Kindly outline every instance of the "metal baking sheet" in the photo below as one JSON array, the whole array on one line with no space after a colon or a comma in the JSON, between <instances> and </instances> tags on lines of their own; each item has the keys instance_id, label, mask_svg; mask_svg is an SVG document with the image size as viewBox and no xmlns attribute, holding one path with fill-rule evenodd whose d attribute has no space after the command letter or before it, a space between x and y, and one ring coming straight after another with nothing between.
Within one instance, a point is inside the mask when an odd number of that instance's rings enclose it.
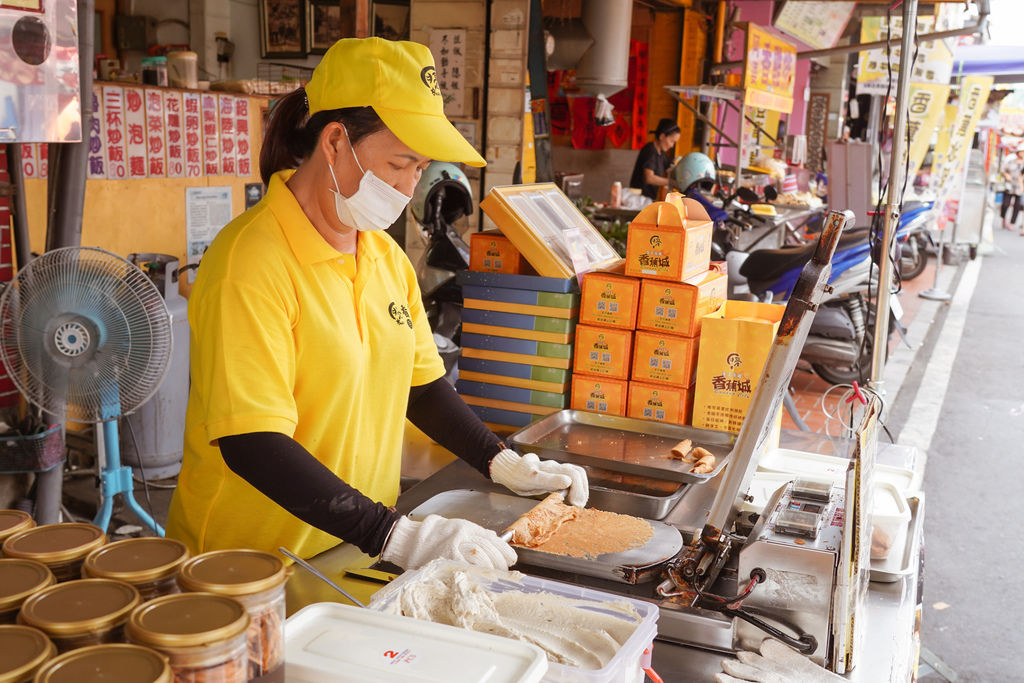
<instances>
[{"instance_id":1,"label":"metal baking sheet","mask_svg":"<svg viewBox=\"0 0 1024 683\"><path fill-rule=\"evenodd\" d=\"M587 466L583 466L587 472L590 492L588 505L602 510L635 516L650 520L662 520L671 512L690 488L689 484L672 481L667 481L639 475L625 474L604 469Z\"/></svg>"},{"instance_id":2,"label":"metal baking sheet","mask_svg":"<svg viewBox=\"0 0 1024 683\"><path fill-rule=\"evenodd\" d=\"M682 536L676 528L657 521L647 520L654 528L654 535L645 545L625 552L604 554L593 558L578 558L547 553L532 549L515 547L520 562L524 564L627 583L640 583L657 579L663 564L677 555L683 547ZM521 516L538 504L538 500L502 494L460 489L441 493L429 499L409 513L409 518L419 521L432 513L447 518L466 519L500 534Z\"/></svg>"},{"instance_id":3,"label":"metal baking sheet","mask_svg":"<svg viewBox=\"0 0 1024 683\"><path fill-rule=\"evenodd\" d=\"M734 434L690 427L574 410L562 410L521 429L510 437L512 447L521 453L533 452L544 458L687 483L702 484L719 474L730 458L735 438ZM683 439L690 439L695 447L703 447L716 456L716 466L709 474L696 474L689 471L693 464L669 457L670 449Z\"/></svg>"},{"instance_id":4,"label":"metal baking sheet","mask_svg":"<svg viewBox=\"0 0 1024 683\"><path fill-rule=\"evenodd\" d=\"M916 550L918 546L917 540L921 534L921 527L923 523L923 496L917 497L908 497L907 502L911 512L911 518L907 526L904 546L901 553L895 548L885 560L871 560L870 567L870 580L885 583L895 582L910 574L914 571L918 561Z\"/></svg>"}]
</instances>

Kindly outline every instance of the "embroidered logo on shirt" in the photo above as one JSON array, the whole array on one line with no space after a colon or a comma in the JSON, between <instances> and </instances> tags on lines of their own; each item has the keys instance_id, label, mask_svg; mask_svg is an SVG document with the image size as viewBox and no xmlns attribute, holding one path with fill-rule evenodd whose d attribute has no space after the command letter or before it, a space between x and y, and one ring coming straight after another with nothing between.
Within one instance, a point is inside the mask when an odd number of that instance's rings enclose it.
<instances>
[{"instance_id":1,"label":"embroidered logo on shirt","mask_svg":"<svg viewBox=\"0 0 1024 683\"><path fill-rule=\"evenodd\" d=\"M394 302L391 302L388 307L388 312L392 319L399 325L405 325L411 329L413 328L413 323L407 306L403 305L399 305Z\"/></svg>"}]
</instances>

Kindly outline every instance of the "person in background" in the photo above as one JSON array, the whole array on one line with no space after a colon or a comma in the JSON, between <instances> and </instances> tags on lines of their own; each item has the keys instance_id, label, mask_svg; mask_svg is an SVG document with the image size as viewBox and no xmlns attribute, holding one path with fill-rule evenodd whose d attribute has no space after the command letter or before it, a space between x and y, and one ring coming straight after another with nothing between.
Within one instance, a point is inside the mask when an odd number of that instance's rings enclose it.
<instances>
[{"instance_id":1,"label":"person in background","mask_svg":"<svg viewBox=\"0 0 1024 683\"><path fill-rule=\"evenodd\" d=\"M654 132L654 140L646 144L639 152L631 176L630 187L640 189L642 194L652 200L657 200L660 188L669 186L669 175L674 165L671 154L680 136L680 128L673 119L663 118L659 122Z\"/></svg>"},{"instance_id":2,"label":"person in background","mask_svg":"<svg viewBox=\"0 0 1024 683\"><path fill-rule=\"evenodd\" d=\"M583 506L589 493L584 469L513 452L481 422L444 379L444 368L427 321L414 269L405 253L384 230L402 216L421 175L433 159L483 166L485 161L445 117L432 56L426 45L373 38L339 40L324 56L305 87L279 99L271 113L260 157L260 172L268 188L264 198L220 231L202 260L187 308L191 328L190 389L186 419L183 466L170 508L166 535L184 541L193 553L230 548L248 548L272 552L282 546L307 559L344 541L405 569L415 569L438 557L504 570L517 559L514 550L494 532L469 521L430 515L417 522L395 511L407 419L490 480L522 496L565 490L569 503Z\"/></svg>"},{"instance_id":3,"label":"person in background","mask_svg":"<svg viewBox=\"0 0 1024 683\"><path fill-rule=\"evenodd\" d=\"M1016 225L1018 217L1021 211L1021 198L1024 193L1024 142L1012 153L1008 153L1002 164L1001 173L1004 182L1002 203L1000 213L1004 229L1012 230ZM1014 207L1011 216L1007 221L1007 214L1011 206ZM1021 234L1024 235L1024 227L1021 227Z\"/></svg>"}]
</instances>

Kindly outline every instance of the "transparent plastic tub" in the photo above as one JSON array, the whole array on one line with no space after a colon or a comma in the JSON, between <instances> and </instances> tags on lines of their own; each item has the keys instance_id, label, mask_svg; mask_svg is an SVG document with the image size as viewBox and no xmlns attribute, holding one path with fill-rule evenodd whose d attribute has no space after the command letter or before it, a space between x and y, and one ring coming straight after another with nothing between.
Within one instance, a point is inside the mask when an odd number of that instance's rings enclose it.
<instances>
[{"instance_id":1,"label":"transparent plastic tub","mask_svg":"<svg viewBox=\"0 0 1024 683\"><path fill-rule=\"evenodd\" d=\"M640 619L634 631L606 665L599 669L586 669L550 662L547 675L541 680L545 683L642 683L645 679L644 667L649 666L650 654L657 631L658 607L653 604L613 594L514 572L502 572L480 569L444 560L436 560L422 569L404 573L375 595L367 607L379 611L386 611L397 599L401 588L436 570L454 567L466 572L468 577L489 592L498 593L517 591L529 594L546 593L591 604L578 607L631 621L627 614L609 607L614 604L628 603L638 612Z\"/></svg>"}]
</instances>

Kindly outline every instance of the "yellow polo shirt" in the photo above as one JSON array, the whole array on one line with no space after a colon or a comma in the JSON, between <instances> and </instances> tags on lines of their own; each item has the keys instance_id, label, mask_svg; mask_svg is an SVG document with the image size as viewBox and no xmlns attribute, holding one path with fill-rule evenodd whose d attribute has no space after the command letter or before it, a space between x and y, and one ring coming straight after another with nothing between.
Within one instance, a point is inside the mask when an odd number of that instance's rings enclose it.
<instances>
[{"instance_id":1,"label":"yellow polo shirt","mask_svg":"<svg viewBox=\"0 0 1024 683\"><path fill-rule=\"evenodd\" d=\"M273 175L265 199L223 228L203 257L187 308L191 327L191 386L187 412L183 464L170 509L166 535L183 540L194 553L226 548L251 548L272 551L283 545L307 558L339 543L338 539L297 519L229 470L216 443L219 437L265 431L290 435L340 478L374 500L391 506L397 500L408 389L439 379L445 373L424 313L415 273L406 255L385 232L360 232L356 256L338 252L315 230L286 184L292 170Z\"/></svg>"}]
</instances>

